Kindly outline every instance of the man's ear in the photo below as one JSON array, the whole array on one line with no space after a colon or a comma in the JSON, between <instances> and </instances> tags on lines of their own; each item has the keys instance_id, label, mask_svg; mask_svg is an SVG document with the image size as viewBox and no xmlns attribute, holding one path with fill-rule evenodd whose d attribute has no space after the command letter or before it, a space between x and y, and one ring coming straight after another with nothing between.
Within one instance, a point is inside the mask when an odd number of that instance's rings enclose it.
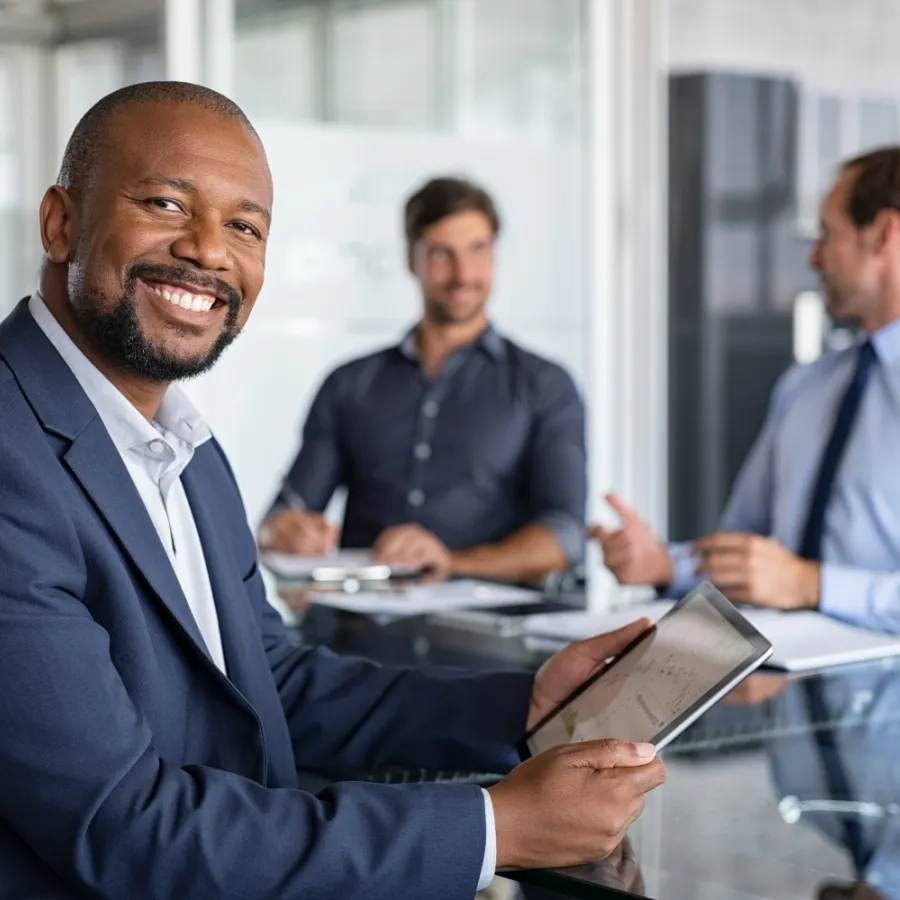
<instances>
[{"instance_id":1,"label":"man's ear","mask_svg":"<svg viewBox=\"0 0 900 900\"><path fill-rule=\"evenodd\" d=\"M892 252L896 252L896 250L900 245L900 211L893 209L889 209L882 212L884 220L882 228L882 235L885 247L890 248Z\"/></svg>"},{"instance_id":2,"label":"man's ear","mask_svg":"<svg viewBox=\"0 0 900 900\"><path fill-rule=\"evenodd\" d=\"M47 189L40 206L40 223L42 244L47 257L56 264L64 264L68 262L75 244L76 225L75 214L75 205L70 194L62 187L55 185Z\"/></svg>"}]
</instances>

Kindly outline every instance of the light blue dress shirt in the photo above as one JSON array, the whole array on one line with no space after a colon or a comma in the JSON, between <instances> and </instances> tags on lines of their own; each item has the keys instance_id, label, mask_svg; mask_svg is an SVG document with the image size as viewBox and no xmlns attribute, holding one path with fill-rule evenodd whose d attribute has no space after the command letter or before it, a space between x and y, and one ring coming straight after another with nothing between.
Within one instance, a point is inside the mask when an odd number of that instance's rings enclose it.
<instances>
[{"instance_id":1,"label":"light blue dress shirt","mask_svg":"<svg viewBox=\"0 0 900 900\"><path fill-rule=\"evenodd\" d=\"M900 321L895 321L871 336L878 361L871 372L835 481L827 510L822 546L821 611L851 624L892 633L900 633ZM843 396L854 373L858 347L826 354L811 365L791 368L776 384L765 424L739 474L717 530L768 535L796 554L800 543L817 471ZM693 571L697 562L686 543L670 545L676 572L670 591L679 596L699 582Z\"/></svg>"}]
</instances>

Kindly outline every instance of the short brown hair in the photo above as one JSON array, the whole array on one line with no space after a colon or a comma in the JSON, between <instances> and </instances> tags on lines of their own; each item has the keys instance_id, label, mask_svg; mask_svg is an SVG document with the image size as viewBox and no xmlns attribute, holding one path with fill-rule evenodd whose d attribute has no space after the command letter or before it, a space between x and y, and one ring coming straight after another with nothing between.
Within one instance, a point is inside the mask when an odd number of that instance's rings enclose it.
<instances>
[{"instance_id":1,"label":"short brown hair","mask_svg":"<svg viewBox=\"0 0 900 900\"><path fill-rule=\"evenodd\" d=\"M445 217L468 211L480 212L486 216L490 223L495 237L500 231L500 219L493 199L483 188L465 179L449 177L433 178L410 197L405 206L405 232L408 245L411 249L422 237L426 229Z\"/></svg>"},{"instance_id":2,"label":"short brown hair","mask_svg":"<svg viewBox=\"0 0 900 900\"><path fill-rule=\"evenodd\" d=\"M856 177L851 186L847 206L847 213L857 227L861 228L871 224L879 213L886 209L900 210L900 146L888 146L860 155L844 164L843 172L857 171Z\"/></svg>"}]
</instances>

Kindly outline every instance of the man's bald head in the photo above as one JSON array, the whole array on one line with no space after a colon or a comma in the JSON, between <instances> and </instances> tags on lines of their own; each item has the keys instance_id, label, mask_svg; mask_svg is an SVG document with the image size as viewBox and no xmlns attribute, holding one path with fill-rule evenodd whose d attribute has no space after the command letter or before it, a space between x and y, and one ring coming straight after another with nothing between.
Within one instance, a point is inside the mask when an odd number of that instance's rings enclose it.
<instances>
[{"instance_id":1,"label":"man's bald head","mask_svg":"<svg viewBox=\"0 0 900 900\"><path fill-rule=\"evenodd\" d=\"M93 360L146 384L158 385L205 371L241 330L262 287L273 198L271 175L260 138L237 106L216 92L193 84L160 81L121 89L99 101L81 120L68 143L57 183L48 189L41 206L42 239L45 255L40 288L51 310Z\"/></svg>"},{"instance_id":2,"label":"man's bald head","mask_svg":"<svg viewBox=\"0 0 900 900\"><path fill-rule=\"evenodd\" d=\"M107 140L109 125L116 115L141 104L156 103L186 104L214 112L225 118L238 120L258 139L256 132L246 115L236 103L218 92L200 85L175 81L157 81L134 84L117 90L101 99L85 113L76 126L66 146L56 183L71 193L77 193L90 185Z\"/></svg>"}]
</instances>

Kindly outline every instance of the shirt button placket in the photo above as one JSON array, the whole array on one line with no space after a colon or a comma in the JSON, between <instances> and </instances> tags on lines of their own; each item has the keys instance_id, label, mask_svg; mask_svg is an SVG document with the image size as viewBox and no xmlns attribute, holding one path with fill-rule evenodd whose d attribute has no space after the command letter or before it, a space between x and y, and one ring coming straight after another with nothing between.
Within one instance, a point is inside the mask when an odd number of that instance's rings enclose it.
<instances>
[{"instance_id":1,"label":"shirt button placket","mask_svg":"<svg viewBox=\"0 0 900 900\"><path fill-rule=\"evenodd\" d=\"M434 431L434 422L440 408L439 401L431 395L422 403L419 420L417 424L415 442L413 448L413 455L415 462L412 468L412 483L407 495L407 504L414 510L418 510L424 505L426 498L424 491L418 486L421 482L423 464L432 456L432 448L431 443Z\"/></svg>"}]
</instances>

